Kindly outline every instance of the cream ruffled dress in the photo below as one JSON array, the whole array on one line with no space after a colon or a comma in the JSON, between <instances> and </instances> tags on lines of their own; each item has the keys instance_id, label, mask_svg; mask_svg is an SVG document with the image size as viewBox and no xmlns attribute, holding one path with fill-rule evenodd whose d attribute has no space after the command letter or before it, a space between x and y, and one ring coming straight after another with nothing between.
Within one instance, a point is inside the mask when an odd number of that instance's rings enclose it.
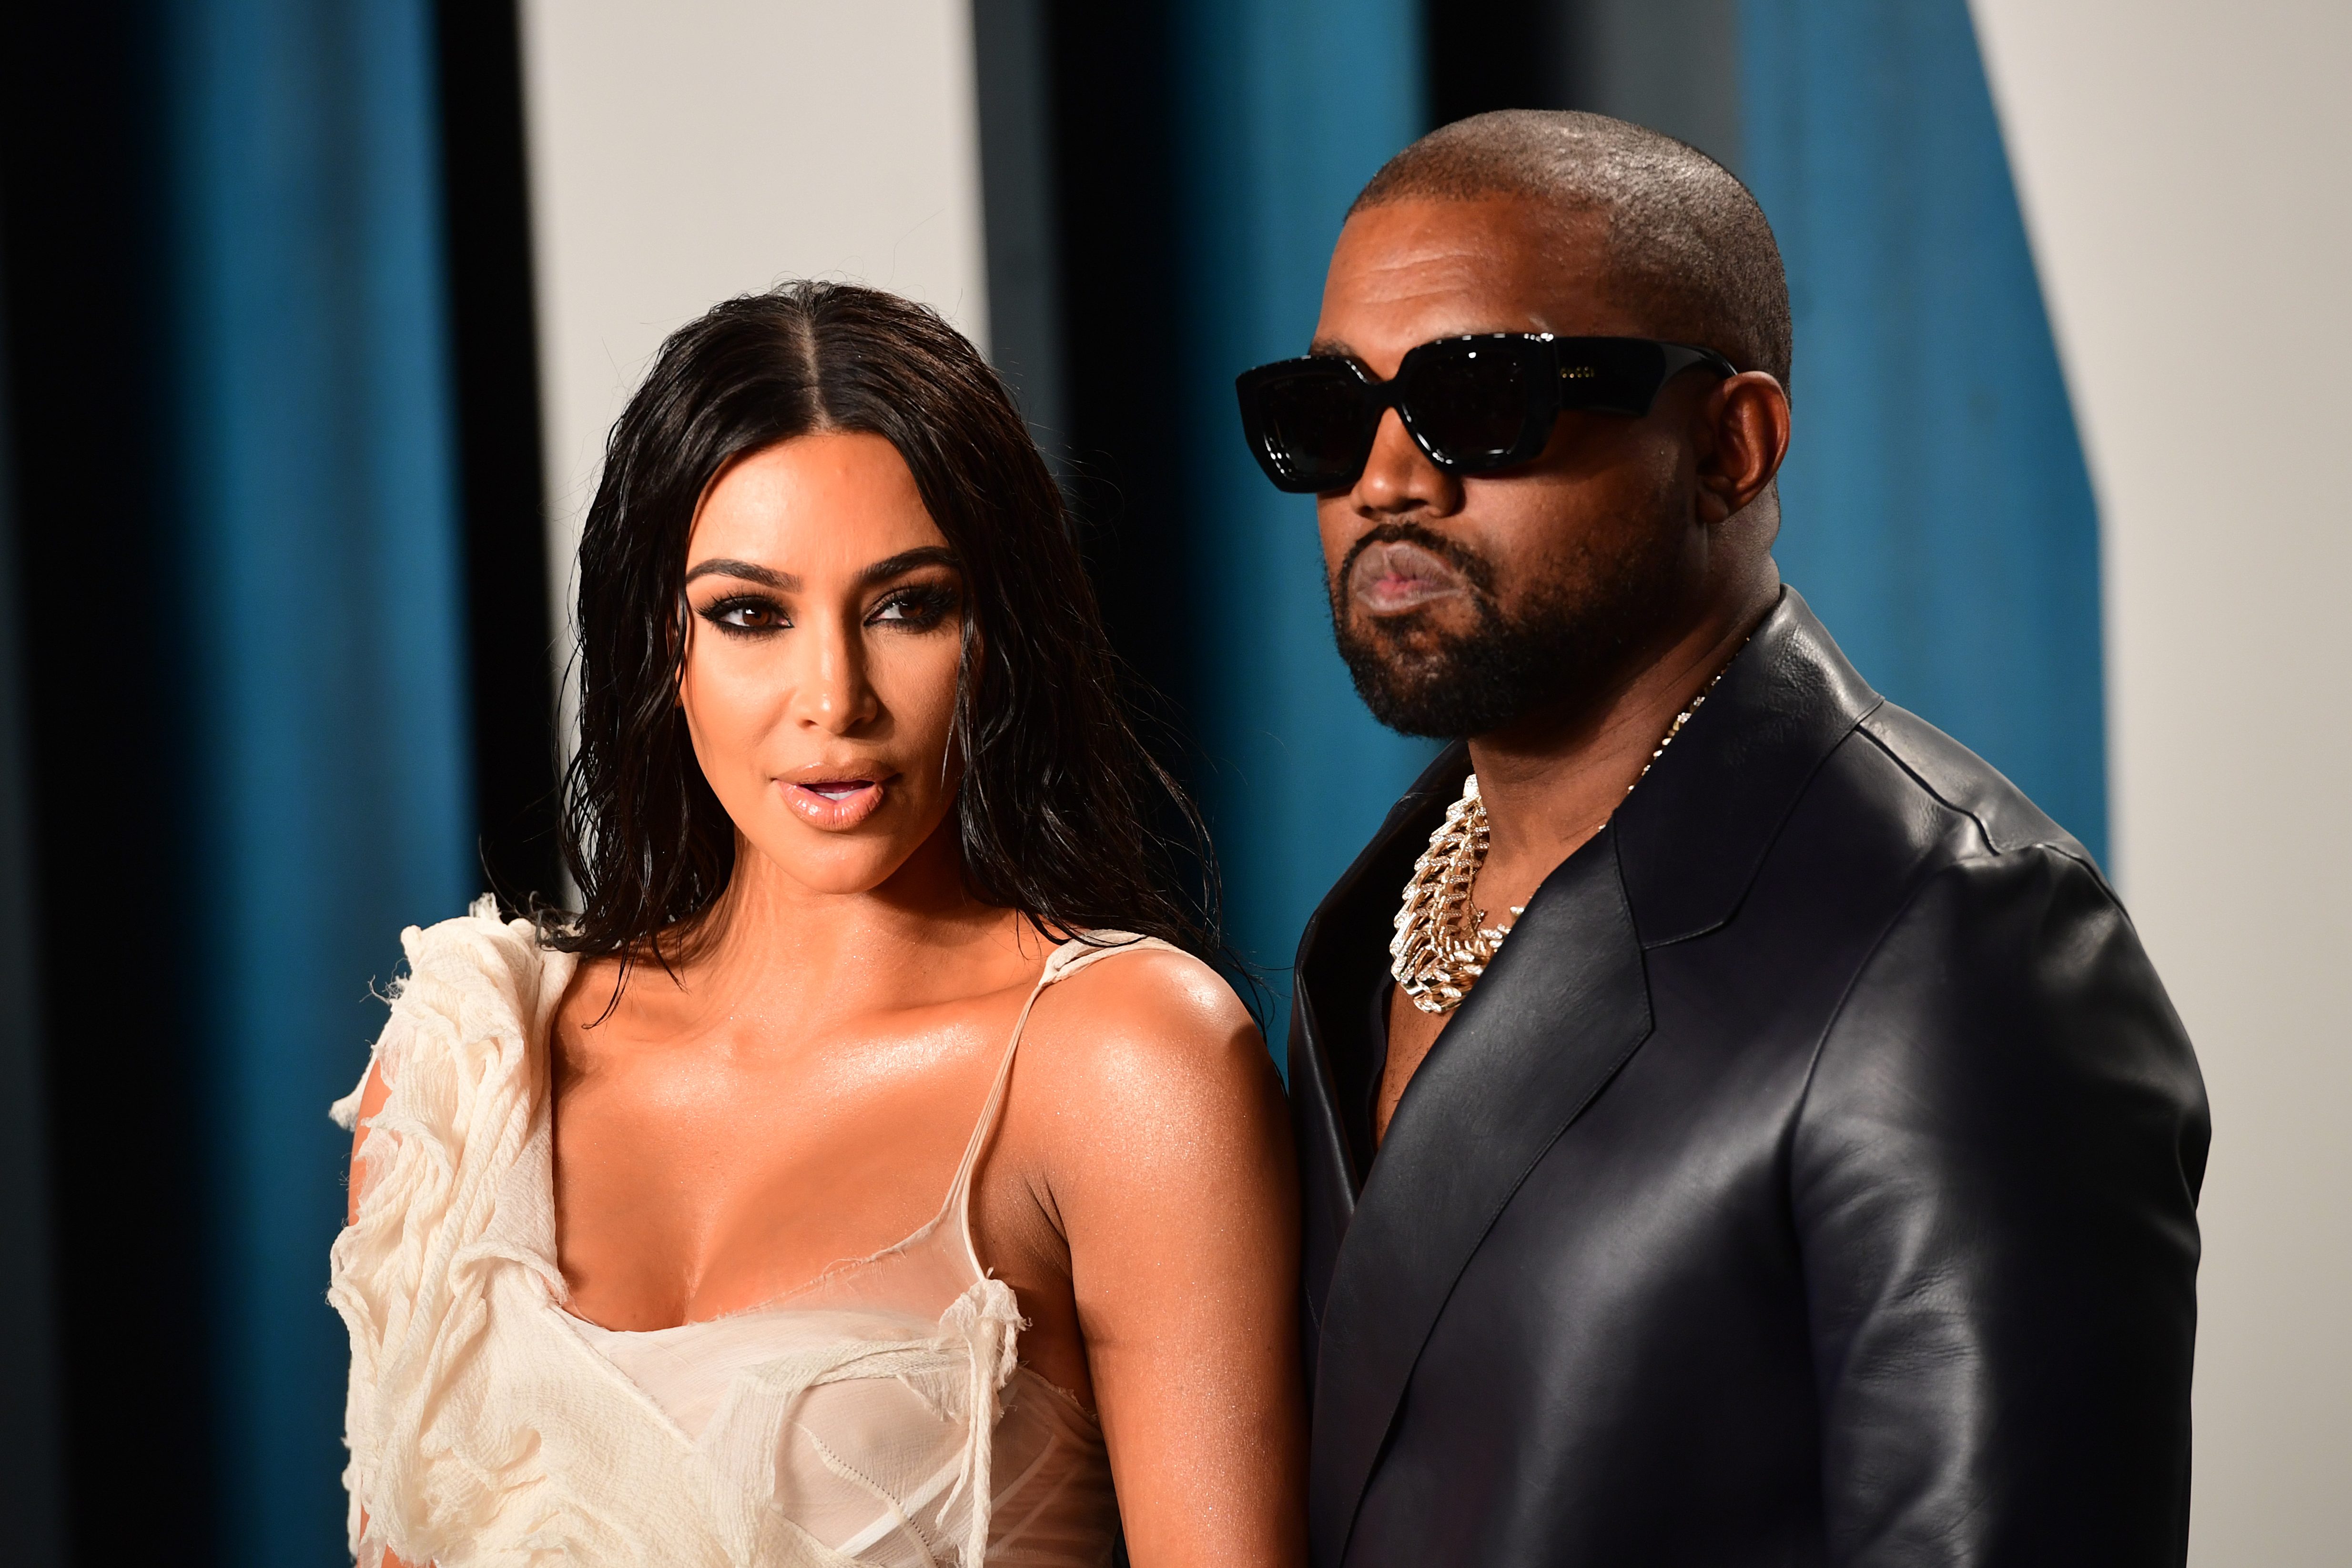
<instances>
[{"instance_id":1,"label":"cream ruffled dress","mask_svg":"<svg viewBox=\"0 0 2352 1568\"><path fill-rule=\"evenodd\" d=\"M593 1568L1088 1568L1109 1559L1118 1519L1100 1429L1075 1398L1018 1364L1015 1297L978 1262L968 1223L971 1174L1000 1114L1026 1006L940 1212L912 1237L762 1308L646 1333L605 1330L570 1315L555 1247L547 1038L575 960L538 947L528 922L499 923L487 901L467 916L403 935L409 967L374 1053L391 1092L371 1124L355 1218L332 1247L330 1299L347 1322L352 1349L347 1410L351 1543L362 1568L378 1568L387 1550L415 1568L572 1564ZM1108 932L1055 951L1032 995L1102 957L1157 943ZM358 1089L333 1113L352 1126Z\"/></svg>"}]
</instances>

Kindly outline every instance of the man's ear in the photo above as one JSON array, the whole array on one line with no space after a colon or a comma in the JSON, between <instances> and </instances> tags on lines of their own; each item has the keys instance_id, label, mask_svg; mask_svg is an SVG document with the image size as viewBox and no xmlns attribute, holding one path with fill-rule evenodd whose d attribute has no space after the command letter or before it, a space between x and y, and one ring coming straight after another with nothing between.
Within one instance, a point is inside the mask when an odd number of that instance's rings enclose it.
<instances>
[{"instance_id":1,"label":"man's ear","mask_svg":"<svg viewBox=\"0 0 2352 1568\"><path fill-rule=\"evenodd\" d=\"M1745 371L1722 381L1702 402L1696 414L1697 465L1701 520L1712 526L1744 510L1771 486L1789 447L1791 426L1789 397L1777 380L1766 372Z\"/></svg>"}]
</instances>

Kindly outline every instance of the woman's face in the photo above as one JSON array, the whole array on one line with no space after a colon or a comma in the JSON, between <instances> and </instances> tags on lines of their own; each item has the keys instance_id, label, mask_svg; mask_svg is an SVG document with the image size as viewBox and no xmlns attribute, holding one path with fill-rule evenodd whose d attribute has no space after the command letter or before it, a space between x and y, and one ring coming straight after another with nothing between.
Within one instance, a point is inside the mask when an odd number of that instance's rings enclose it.
<instances>
[{"instance_id":1,"label":"woman's face","mask_svg":"<svg viewBox=\"0 0 2352 1568\"><path fill-rule=\"evenodd\" d=\"M686 572L689 631L678 696L706 779L751 850L812 893L867 892L891 876L945 819L955 780L947 758L958 684L963 607L961 574L903 460L887 440L869 434L825 433L790 439L735 462L709 490L690 531Z\"/></svg>"}]
</instances>

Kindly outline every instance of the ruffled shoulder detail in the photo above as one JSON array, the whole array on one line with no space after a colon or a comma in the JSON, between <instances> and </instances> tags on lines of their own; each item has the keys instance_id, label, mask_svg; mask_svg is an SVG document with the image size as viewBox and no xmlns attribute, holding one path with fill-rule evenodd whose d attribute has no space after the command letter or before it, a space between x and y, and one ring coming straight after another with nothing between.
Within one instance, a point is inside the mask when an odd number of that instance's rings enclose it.
<instances>
[{"instance_id":1,"label":"ruffled shoulder detail","mask_svg":"<svg viewBox=\"0 0 2352 1568\"><path fill-rule=\"evenodd\" d=\"M437 1019L468 1036L496 1033L542 1035L577 963L574 956L541 948L529 920L500 921L493 897L484 894L464 915L424 928L410 926L401 936L406 968L385 993L393 1012L374 1048L370 1068L382 1067L389 1083L409 1052L411 1031L403 1024ZM330 1115L339 1125L353 1130L367 1074L351 1093L331 1105Z\"/></svg>"},{"instance_id":2,"label":"ruffled shoulder detail","mask_svg":"<svg viewBox=\"0 0 2352 1568\"><path fill-rule=\"evenodd\" d=\"M362 1564L373 1568L388 1547L412 1562L428 1561L429 1521L479 1521L516 1500L515 1477L495 1455L467 1454L484 1374L479 1350L498 1266L510 1263L558 1301L565 1291L555 1260L545 1100L548 1026L574 969L573 956L541 949L528 921L501 922L487 898L465 916L402 934L408 968L391 994L391 1016L373 1052L390 1095L370 1122L358 1169L355 1217L332 1246L329 1299L348 1325L352 1358L346 1414L351 1547ZM354 1125L366 1077L331 1113L340 1124Z\"/></svg>"}]
</instances>

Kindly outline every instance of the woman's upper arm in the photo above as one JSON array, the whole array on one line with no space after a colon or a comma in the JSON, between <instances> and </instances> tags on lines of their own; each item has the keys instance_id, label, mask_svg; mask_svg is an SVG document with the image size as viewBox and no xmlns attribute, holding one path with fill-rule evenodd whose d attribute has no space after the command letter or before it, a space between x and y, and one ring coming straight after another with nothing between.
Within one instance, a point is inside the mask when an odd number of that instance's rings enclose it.
<instances>
[{"instance_id":1,"label":"woman's upper arm","mask_svg":"<svg viewBox=\"0 0 2352 1568\"><path fill-rule=\"evenodd\" d=\"M388 1100L390 1087L384 1076L381 1061L373 1061L364 1081L353 1122L353 1138L350 1169L347 1180L347 1225L355 1221L361 1181L360 1164L362 1151L370 1134L370 1122ZM383 1557L383 1568L411 1568L403 1560L387 1551ZM362 1526L367 1514L362 1511Z\"/></svg>"},{"instance_id":2,"label":"woman's upper arm","mask_svg":"<svg viewBox=\"0 0 2352 1568\"><path fill-rule=\"evenodd\" d=\"M1305 1408L1297 1335L1297 1180L1280 1083L1255 1026L1224 981L1193 960L1155 954L1102 963L1086 998L1083 1046L1066 1054L1073 1118L1055 1161L1052 1193L1070 1249L1073 1287L1095 1395L1111 1458L1130 1557L1139 1568L1255 1564L1281 1568L1304 1561Z\"/></svg>"},{"instance_id":3,"label":"woman's upper arm","mask_svg":"<svg viewBox=\"0 0 2352 1568\"><path fill-rule=\"evenodd\" d=\"M360 1165L361 1152L370 1134L370 1121L387 1101L390 1090L383 1072L382 1064L379 1061L372 1064L365 1079L355 1118L351 1164L347 1178L347 1225L355 1221L360 1185Z\"/></svg>"}]
</instances>

